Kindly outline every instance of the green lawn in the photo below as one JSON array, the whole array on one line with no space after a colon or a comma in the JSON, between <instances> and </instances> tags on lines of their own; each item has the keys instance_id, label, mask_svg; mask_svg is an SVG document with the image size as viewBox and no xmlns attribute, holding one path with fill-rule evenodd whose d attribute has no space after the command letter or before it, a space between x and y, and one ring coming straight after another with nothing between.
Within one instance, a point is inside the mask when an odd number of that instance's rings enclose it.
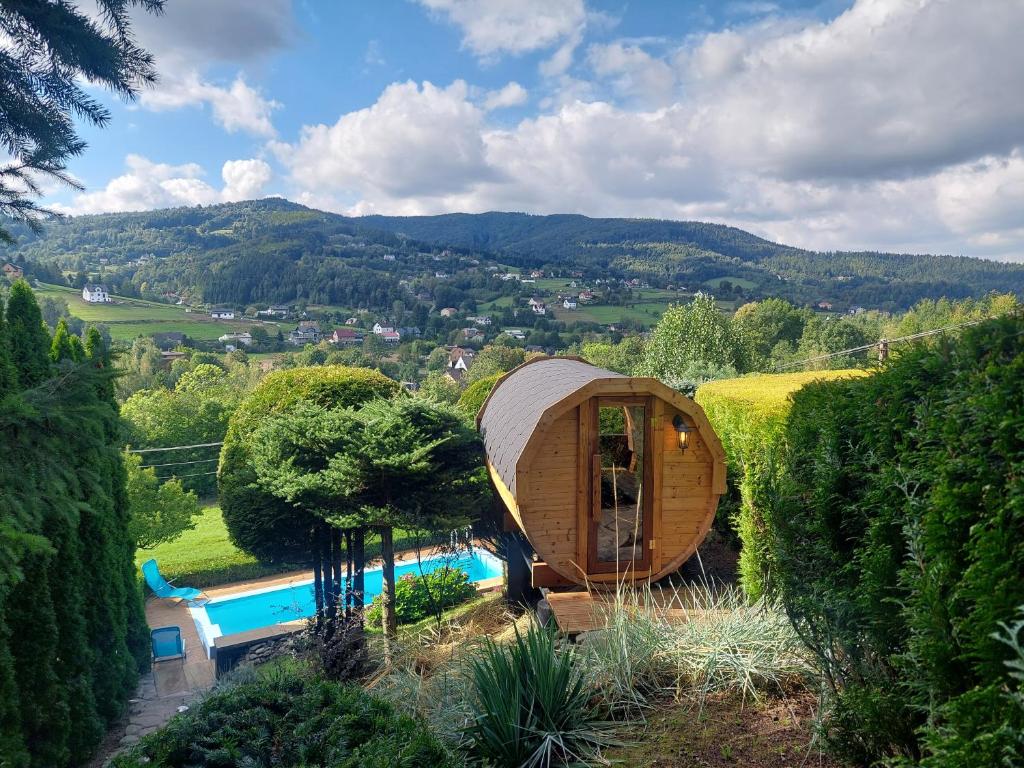
<instances>
[{"instance_id":1,"label":"green lawn","mask_svg":"<svg viewBox=\"0 0 1024 768\"><path fill-rule=\"evenodd\" d=\"M264 565L235 547L230 541L219 506L208 506L196 520L196 528L186 532L174 540L149 549L139 549L136 554L136 564L140 565L151 557L156 559L164 576L169 579L177 579L181 585L205 587L253 578L294 569L293 567Z\"/></svg>"},{"instance_id":2,"label":"green lawn","mask_svg":"<svg viewBox=\"0 0 1024 768\"><path fill-rule=\"evenodd\" d=\"M240 550L231 543L219 506L212 505L204 508L203 513L196 520L196 527L173 540L150 549L139 549L136 554L136 562L138 566L150 558L156 559L163 575L168 579L176 579L180 585L205 587L245 580L308 567L304 565L275 565L263 564ZM394 544L396 551L414 548L416 544L414 536L397 528L394 533ZM379 556L379 540L369 535L366 544L367 560Z\"/></svg>"},{"instance_id":3,"label":"green lawn","mask_svg":"<svg viewBox=\"0 0 1024 768\"><path fill-rule=\"evenodd\" d=\"M757 287L757 283L748 279L736 277L720 277L705 281L705 285L715 289L720 287L721 282L728 281L735 285L739 285L745 290L749 290Z\"/></svg>"},{"instance_id":4,"label":"green lawn","mask_svg":"<svg viewBox=\"0 0 1024 768\"><path fill-rule=\"evenodd\" d=\"M107 326L113 339L120 341L131 340L138 336L164 332L181 332L197 340L213 340L226 333L249 329L257 323L251 322L230 322L214 320L204 312L185 312L185 307L125 297L115 297L111 304L92 304L84 301L79 290L60 286L42 284L34 291L39 295L62 299L67 302L71 315L89 323L102 323Z\"/></svg>"}]
</instances>

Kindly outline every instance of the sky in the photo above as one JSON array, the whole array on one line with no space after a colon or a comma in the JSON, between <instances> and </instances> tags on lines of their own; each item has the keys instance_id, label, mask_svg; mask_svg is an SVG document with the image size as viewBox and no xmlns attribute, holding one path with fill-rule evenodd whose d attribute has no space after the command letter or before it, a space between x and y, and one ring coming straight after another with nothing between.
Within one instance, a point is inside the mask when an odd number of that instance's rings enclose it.
<instances>
[{"instance_id":1,"label":"sky","mask_svg":"<svg viewBox=\"0 0 1024 768\"><path fill-rule=\"evenodd\" d=\"M1024 0L704 0L168 0L163 17L135 14L138 41L155 54L161 81L130 104L97 90L113 117L108 128L81 127L90 148L69 167L87 190L51 189L46 202L68 214L137 210L278 196L341 214L425 214L497 210L713 221L730 224L779 242L821 250L861 249L961 254L1024 261L1024 7Z\"/></svg>"}]
</instances>

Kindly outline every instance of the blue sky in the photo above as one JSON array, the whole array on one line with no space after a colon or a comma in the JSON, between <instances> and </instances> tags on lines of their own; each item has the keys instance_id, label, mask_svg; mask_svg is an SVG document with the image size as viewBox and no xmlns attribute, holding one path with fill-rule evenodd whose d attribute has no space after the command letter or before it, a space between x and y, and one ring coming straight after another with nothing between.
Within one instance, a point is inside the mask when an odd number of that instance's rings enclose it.
<instances>
[{"instance_id":1,"label":"blue sky","mask_svg":"<svg viewBox=\"0 0 1024 768\"><path fill-rule=\"evenodd\" d=\"M1024 253L1024 54L1013 33L1024 25L1022 4L991 0L916 0L679 2L572 0L168 0L164 18L137 17L139 41L155 53L162 81L131 106L103 95L114 116L108 129L82 128L90 149L69 168L87 191L53 190L48 202L69 213L134 210L277 195L347 214L506 210L711 220L729 223L784 242L815 248L875 248L1021 258Z\"/></svg>"}]
</instances>

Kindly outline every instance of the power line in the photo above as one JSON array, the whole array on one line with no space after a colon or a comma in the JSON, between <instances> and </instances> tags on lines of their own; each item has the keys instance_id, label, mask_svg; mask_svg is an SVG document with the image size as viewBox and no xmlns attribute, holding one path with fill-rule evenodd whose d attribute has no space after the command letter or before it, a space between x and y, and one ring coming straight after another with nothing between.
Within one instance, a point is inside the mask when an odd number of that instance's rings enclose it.
<instances>
[{"instance_id":1,"label":"power line","mask_svg":"<svg viewBox=\"0 0 1024 768\"><path fill-rule=\"evenodd\" d=\"M141 465L141 469L188 465L202 463L214 462L219 460L218 456L213 458L203 459L191 461L178 462L150 465Z\"/></svg>"},{"instance_id":2,"label":"power line","mask_svg":"<svg viewBox=\"0 0 1024 768\"><path fill-rule=\"evenodd\" d=\"M930 330L892 339L885 339L869 344L817 356L799 361L776 366L776 370L780 371L789 368L805 365L809 363L822 361L836 357L869 350L884 344L889 344L910 341L966 327L977 325L995 317L974 320Z\"/></svg>"},{"instance_id":3,"label":"power line","mask_svg":"<svg viewBox=\"0 0 1024 768\"><path fill-rule=\"evenodd\" d=\"M174 474L164 477L156 478L160 480L178 479L201 476L216 475L218 471L212 471L208 472L180 475L174 475Z\"/></svg>"},{"instance_id":4,"label":"power line","mask_svg":"<svg viewBox=\"0 0 1024 768\"><path fill-rule=\"evenodd\" d=\"M223 442L215 442L211 443L190 445L159 448L135 449L129 449L128 452L137 454L153 452L182 450L200 448L213 447L223 445Z\"/></svg>"}]
</instances>

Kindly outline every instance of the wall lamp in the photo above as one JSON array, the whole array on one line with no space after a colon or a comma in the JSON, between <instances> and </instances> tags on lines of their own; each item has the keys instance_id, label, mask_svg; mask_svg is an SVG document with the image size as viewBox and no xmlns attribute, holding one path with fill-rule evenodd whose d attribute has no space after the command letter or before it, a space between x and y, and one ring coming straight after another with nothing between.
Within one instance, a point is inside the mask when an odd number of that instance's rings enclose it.
<instances>
[{"instance_id":1,"label":"wall lamp","mask_svg":"<svg viewBox=\"0 0 1024 768\"><path fill-rule=\"evenodd\" d=\"M685 451L689 445L689 434L693 431L693 427L689 426L681 415L678 414L673 417L672 423L673 427L677 433L678 445L681 451Z\"/></svg>"}]
</instances>

